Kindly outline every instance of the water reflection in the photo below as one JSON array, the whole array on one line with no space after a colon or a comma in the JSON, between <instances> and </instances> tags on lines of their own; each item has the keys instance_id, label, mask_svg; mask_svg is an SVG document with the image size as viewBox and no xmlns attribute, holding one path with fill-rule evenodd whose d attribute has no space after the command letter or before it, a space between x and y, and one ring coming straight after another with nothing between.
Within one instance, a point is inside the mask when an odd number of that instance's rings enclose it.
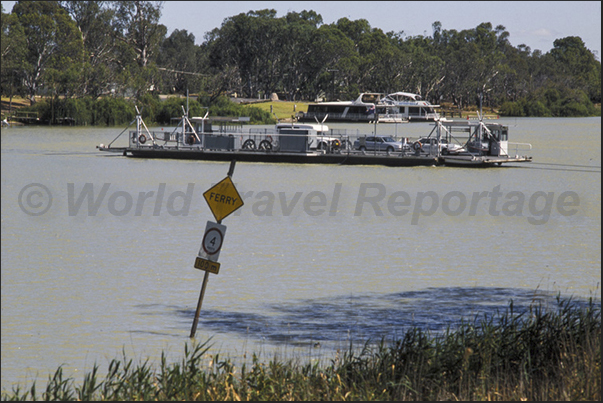
<instances>
[{"instance_id":1,"label":"water reflection","mask_svg":"<svg viewBox=\"0 0 603 403\"><path fill-rule=\"evenodd\" d=\"M414 291L385 294L369 294L331 297L265 305L260 313L231 312L212 309L202 310L199 323L199 328L211 333L242 337L252 340L297 346L314 345L318 342L325 346L344 342L356 345L371 341L389 340L401 338L408 329L417 328L437 333L456 326L463 321L474 322L508 312L512 301L513 312L517 314L528 312L538 305L550 309L557 307L557 294L538 290L532 291L516 288L470 287L443 287ZM138 306L141 315L178 315L183 333L191 325L194 315L194 310L179 307L155 304ZM571 298L572 303L580 307L586 307L589 302L583 298Z\"/></svg>"}]
</instances>

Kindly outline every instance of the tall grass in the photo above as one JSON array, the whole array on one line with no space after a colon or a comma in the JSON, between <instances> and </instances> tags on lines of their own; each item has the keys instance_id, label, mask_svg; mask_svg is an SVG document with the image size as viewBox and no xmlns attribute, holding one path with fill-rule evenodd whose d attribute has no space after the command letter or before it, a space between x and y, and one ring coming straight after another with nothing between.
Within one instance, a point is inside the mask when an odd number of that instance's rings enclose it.
<instances>
[{"instance_id":1,"label":"tall grass","mask_svg":"<svg viewBox=\"0 0 603 403\"><path fill-rule=\"evenodd\" d=\"M70 378L65 379L61 367L50 377L45 391L38 396L35 383L26 391L17 386L9 393L2 393L2 400L248 400L568 400L601 400L601 307L591 299L587 307L559 298L555 307L534 306L528 312L514 313L512 303L507 311L492 317L476 318L471 322L463 322L441 334L433 335L420 329L409 330L401 339L388 343L383 340L375 345L367 343L360 349L349 348L324 362L301 362L297 359L261 361L254 353L250 363L236 367L231 360L208 354L208 342L184 346L184 356L180 362L168 364L164 353L156 366L147 361L135 364L125 356L110 363L107 375L100 379L96 365L79 386Z\"/></svg>"}]
</instances>

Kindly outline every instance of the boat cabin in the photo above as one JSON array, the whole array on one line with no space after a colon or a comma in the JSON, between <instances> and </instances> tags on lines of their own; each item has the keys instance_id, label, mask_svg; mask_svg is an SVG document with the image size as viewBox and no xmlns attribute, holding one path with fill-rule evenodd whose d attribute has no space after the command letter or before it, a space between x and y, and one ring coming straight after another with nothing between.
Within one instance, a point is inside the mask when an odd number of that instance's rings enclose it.
<instances>
[{"instance_id":1,"label":"boat cabin","mask_svg":"<svg viewBox=\"0 0 603 403\"><path fill-rule=\"evenodd\" d=\"M509 145L508 138L508 126L497 123L489 123L466 121L444 121L435 125L437 127L441 126L440 137L449 142L454 141L458 143L463 144L468 153L475 155L486 156L508 156L508 149Z\"/></svg>"},{"instance_id":2,"label":"boat cabin","mask_svg":"<svg viewBox=\"0 0 603 403\"><path fill-rule=\"evenodd\" d=\"M377 105L377 113L380 115L397 116L402 119L420 121L435 120L439 119L439 114L434 110L440 105L434 105L422 99L421 95L405 92L396 92L387 95L380 100Z\"/></svg>"}]
</instances>

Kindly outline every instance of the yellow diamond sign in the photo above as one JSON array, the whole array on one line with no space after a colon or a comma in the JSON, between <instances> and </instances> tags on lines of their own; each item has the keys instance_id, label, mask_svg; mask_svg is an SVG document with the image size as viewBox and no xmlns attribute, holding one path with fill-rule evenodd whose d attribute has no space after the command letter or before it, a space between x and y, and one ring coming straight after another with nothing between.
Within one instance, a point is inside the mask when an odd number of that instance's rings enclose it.
<instances>
[{"instance_id":1,"label":"yellow diamond sign","mask_svg":"<svg viewBox=\"0 0 603 403\"><path fill-rule=\"evenodd\" d=\"M215 219L219 222L242 206L244 204L230 177L228 175L226 178L205 192L203 195L211 210L214 215Z\"/></svg>"}]
</instances>

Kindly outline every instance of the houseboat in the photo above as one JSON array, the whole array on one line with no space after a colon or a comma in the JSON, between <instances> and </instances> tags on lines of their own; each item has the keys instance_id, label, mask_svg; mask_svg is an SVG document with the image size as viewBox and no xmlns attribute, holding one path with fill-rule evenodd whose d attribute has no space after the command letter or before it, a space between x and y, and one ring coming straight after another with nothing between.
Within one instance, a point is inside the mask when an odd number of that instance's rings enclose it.
<instances>
[{"instance_id":1,"label":"houseboat","mask_svg":"<svg viewBox=\"0 0 603 403\"><path fill-rule=\"evenodd\" d=\"M355 101L338 101L313 103L309 104L307 112L300 112L297 116L298 121L303 122L309 122L322 121L328 117L329 122L349 122L370 123L375 121L376 115L376 104L383 94L375 93L361 93Z\"/></svg>"},{"instance_id":2,"label":"houseboat","mask_svg":"<svg viewBox=\"0 0 603 403\"><path fill-rule=\"evenodd\" d=\"M330 122L364 122L371 123L376 120L380 123L400 123L434 121L441 118L435 109L440 107L422 99L419 94L404 92L396 92L391 94L375 93L361 93L355 101L348 101L321 102L309 104L307 112L300 112L297 117L300 122L322 121L327 115Z\"/></svg>"},{"instance_id":3,"label":"houseboat","mask_svg":"<svg viewBox=\"0 0 603 403\"><path fill-rule=\"evenodd\" d=\"M420 95L406 92L395 92L379 98L376 104L376 111L379 117L379 122L402 121L413 122L438 121L440 117L436 110L440 105L433 105L427 101L423 100Z\"/></svg>"}]
</instances>

